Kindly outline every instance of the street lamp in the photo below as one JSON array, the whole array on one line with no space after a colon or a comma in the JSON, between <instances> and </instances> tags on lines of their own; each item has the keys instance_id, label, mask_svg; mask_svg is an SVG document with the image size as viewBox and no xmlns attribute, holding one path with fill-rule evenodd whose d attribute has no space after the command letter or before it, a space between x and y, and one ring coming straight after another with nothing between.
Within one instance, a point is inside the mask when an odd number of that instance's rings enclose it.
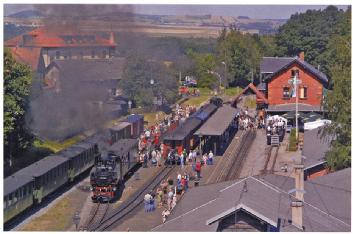
<instances>
[{"instance_id":1,"label":"street lamp","mask_svg":"<svg viewBox=\"0 0 353 234\"><path fill-rule=\"evenodd\" d=\"M215 72L211 70L206 71L210 74L216 75L218 77L219 81L219 90L221 90L221 87L222 79L219 73Z\"/></svg>"},{"instance_id":2,"label":"street lamp","mask_svg":"<svg viewBox=\"0 0 353 234\"><path fill-rule=\"evenodd\" d=\"M224 75L225 83L227 83L227 75L226 62L224 61L220 62L224 65Z\"/></svg>"}]
</instances>

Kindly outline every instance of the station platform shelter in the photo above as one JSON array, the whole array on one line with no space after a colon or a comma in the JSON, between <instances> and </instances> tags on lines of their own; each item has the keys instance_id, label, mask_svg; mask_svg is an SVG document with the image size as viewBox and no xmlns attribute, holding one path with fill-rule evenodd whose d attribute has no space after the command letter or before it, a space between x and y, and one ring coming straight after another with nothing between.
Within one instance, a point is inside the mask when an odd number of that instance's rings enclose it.
<instances>
[{"instance_id":1,"label":"station platform shelter","mask_svg":"<svg viewBox=\"0 0 353 234\"><path fill-rule=\"evenodd\" d=\"M212 150L215 155L222 155L231 141L237 130L237 126L238 126L236 117L239 110L228 105L224 105L217 110L194 134L194 135L199 137L201 144L202 153L208 153Z\"/></svg>"}]
</instances>

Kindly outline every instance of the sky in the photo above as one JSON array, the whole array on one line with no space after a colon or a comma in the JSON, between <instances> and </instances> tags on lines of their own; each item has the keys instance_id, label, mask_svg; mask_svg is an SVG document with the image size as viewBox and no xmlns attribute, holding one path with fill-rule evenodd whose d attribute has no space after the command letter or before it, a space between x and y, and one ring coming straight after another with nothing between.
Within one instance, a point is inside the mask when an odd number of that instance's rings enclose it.
<instances>
[{"instance_id":1,"label":"sky","mask_svg":"<svg viewBox=\"0 0 353 234\"><path fill-rule=\"evenodd\" d=\"M323 9L327 7L327 5L171 5L173 4L165 5L158 5L134 4L134 12L141 14L166 15L199 15L206 14L230 16L246 16L257 19L288 19L293 14L297 12L304 12L309 9ZM33 9L31 5L15 4L4 4L4 16L24 10ZM341 9L347 9L347 6L343 5L336 6Z\"/></svg>"}]
</instances>

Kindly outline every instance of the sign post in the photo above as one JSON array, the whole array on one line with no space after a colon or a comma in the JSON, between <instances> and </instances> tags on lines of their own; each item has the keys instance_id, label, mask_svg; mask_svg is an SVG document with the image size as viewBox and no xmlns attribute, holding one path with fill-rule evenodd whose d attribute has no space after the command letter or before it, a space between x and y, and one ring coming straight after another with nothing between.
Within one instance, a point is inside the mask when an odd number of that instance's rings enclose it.
<instances>
[{"instance_id":1,"label":"sign post","mask_svg":"<svg viewBox=\"0 0 353 234\"><path fill-rule=\"evenodd\" d=\"M302 83L302 81L298 79L297 74L295 74L294 78L289 80L288 82L289 84L293 84L293 88L292 97L295 97L296 99L296 107L295 114L296 130L296 140L298 140L299 133L298 132L298 96L297 91L298 87L297 86Z\"/></svg>"}]
</instances>

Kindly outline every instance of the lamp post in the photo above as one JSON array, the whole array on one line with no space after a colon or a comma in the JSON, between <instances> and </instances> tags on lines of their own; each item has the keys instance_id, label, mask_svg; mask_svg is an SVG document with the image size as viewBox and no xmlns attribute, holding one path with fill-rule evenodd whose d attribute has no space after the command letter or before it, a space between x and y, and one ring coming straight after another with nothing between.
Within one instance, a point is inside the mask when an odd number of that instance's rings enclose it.
<instances>
[{"instance_id":1,"label":"lamp post","mask_svg":"<svg viewBox=\"0 0 353 234\"><path fill-rule=\"evenodd\" d=\"M226 62L224 61L220 62L224 65L224 78L225 82L224 80L225 84L228 83L227 80L227 75Z\"/></svg>"},{"instance_id":2,"label":"lamp post","mask_svg":"<svg viewBox=\"0 0 353 234\"><path fill-rule=\"evenodd\" d=\"M208 70L209 75L210 74L213 74L217 76L219 80L219 90L221 90L221 87L222 79L219 73L215 72L211 70Z\"/></svg>"}]
</instances>

